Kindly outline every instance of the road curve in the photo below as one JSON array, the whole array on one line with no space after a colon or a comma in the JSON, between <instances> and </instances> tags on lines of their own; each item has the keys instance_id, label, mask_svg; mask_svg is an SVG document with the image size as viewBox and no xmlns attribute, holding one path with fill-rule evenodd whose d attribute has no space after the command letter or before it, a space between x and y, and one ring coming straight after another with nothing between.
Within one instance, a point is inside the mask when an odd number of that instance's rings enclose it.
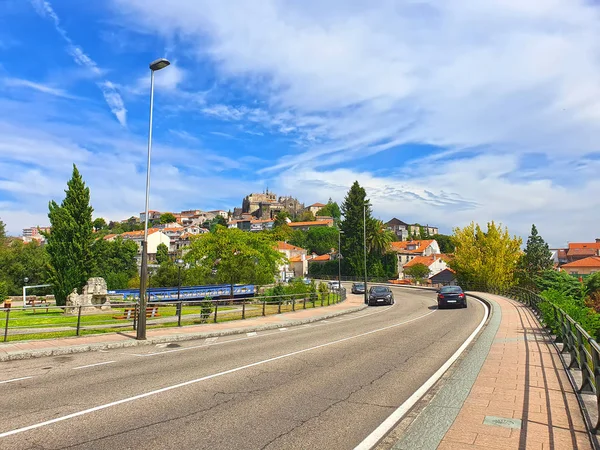
<instances>
[{"instance_id":1,"label":"road curve","mask_svg":"<svg viewBox=\"0 0 600 450\"><path fill-rule=\"evenodd\" d=\"M437 311L433 292L394 288L397 303L391 307L372 307L360 312L300 327L190 342L171 346L137 348L1 363L0 394L4 407L0 409L0 449L54 448L105 449L123 448L200 449L353 449L431 376L461 345L483 318L484 308L472 299L467 309Z\"/></svg>"}]
</instances>

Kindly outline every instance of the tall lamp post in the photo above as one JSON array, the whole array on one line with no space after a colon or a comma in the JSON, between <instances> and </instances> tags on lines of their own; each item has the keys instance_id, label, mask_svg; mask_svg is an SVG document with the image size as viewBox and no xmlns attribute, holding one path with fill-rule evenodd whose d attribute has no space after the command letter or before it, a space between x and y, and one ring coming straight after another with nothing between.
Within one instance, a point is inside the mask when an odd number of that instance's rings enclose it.
<instances>
[{"instance_id":1,"label":"tall lamp post","mask_svg":"<svg viewBox=\"0 0 600 450\"><path fill-rule=\"evenodd\" d=\"M338 290L341 294L341 261L342 257L341 250L341 235L345 233L341 230L339 230L338 237Z\"/></svg>"},{"instance_id":2,"label":"tall lamp post","mask_svg":"<svg viewBox=\"0 0 600 450\"><path fill-rule=\"evenodd\" d=\"M181 270L183 266L184 268L185 262L183 259L177 259L175 262L178 268L178 282L177 305L178 326L181 326L181 320L182 306L180 298L181 282Z\"/></svg>"},{"instance_id":3,"label":"tall lamp post","mask_svg":"<svg viewBox=\"0 0 600 450\"><path fill-rule=\"evenodd\" d=\"M366 213L367 209L370 205L367 200L363 205L363 228L364 260L364 300L365 304L368 304L367 281L367 261L366 226Z\"/></svg>"},{"instance_id":4,"label":"tall lamp post","mask_svg":"<svg viewBox=\"0 0 600 450\"><path fill-rule=\"evenodd\" d=\"M151 71L150 108L147 161L146 191L145 206L145 213L144 236L142 244L142 256L140 276L140 312L137 327L137 340L146 340L146 308L147 300L146 296L148 269L148 258L147 247L148 227L149 205L150 166L151 160L152 136L153 103L154 99L154 72L166 67L171 64L167 59L161 58L150 63L149 67Z\"/></svg>"}]
</instances>

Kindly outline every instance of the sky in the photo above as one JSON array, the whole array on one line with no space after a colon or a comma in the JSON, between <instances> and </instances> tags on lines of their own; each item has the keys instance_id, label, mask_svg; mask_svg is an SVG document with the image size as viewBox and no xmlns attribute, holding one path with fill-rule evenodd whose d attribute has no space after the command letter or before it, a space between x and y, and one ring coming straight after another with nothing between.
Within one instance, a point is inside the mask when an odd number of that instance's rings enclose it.
<instances>
[{"instance_id":1,"label":"sky","mask_svg":"<svg viewBox=\"0 0 600 450\"><path fill-rule=\"evenodd\" d=\"M306 204L342 200L355 179L367 190L376 217L437 226L446 234L473 221L484 224L492 220L506 225L511 233L527 238L533 222L553 248L571 241L589 241L600 236L600 5L594 0L369 0L260 0L107 0L99 3L70 0L4 0L0 2L0 184L0 217L15 236L25 227L47 224L48 201L61 201L75 163L90 188L95 217L121 221L144 210L151 60L166 56L172 65L155 73L155 92L150 209L162 211L234 209L247 194L266 190L297 197Z\"/></svg>"}]
</instances>

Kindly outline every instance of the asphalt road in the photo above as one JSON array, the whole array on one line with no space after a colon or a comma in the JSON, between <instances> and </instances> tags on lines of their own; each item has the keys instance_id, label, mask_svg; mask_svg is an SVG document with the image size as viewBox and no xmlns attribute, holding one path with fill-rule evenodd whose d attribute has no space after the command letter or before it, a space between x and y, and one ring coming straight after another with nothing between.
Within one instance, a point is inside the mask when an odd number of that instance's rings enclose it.
<instances>
[{"instance_id":1,"label":"asphalt road","mask_svg":"<svg viewBox=\"0 0 600 450\"><path fill-rule=\"evenodd\" d=\"M460 346L481 321L485 310L476 300L470 300L468 309L436 310L434 293L395 288L396 305L389 307L371 307L358 313L299 327L169 345L165 347L144 347L1 363L0 368L0 449L7 449L116 449L158 448L163 449L351 449L358 444L430 377Z\"/></svg>"}]
</instances>

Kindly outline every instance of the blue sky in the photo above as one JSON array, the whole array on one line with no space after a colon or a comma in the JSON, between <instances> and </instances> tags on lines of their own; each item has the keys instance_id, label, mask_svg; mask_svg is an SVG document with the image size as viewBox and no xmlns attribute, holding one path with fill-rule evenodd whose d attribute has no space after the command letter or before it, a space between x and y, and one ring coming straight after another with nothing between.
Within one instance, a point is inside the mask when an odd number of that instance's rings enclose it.
<instances>
[{"instance_id":1,"label":"blue sky","mask_svg":"<svg viewBox=\"0 0 600 450\"><path fill-rule=\"evenodd\" d=\"M438 225L444 232L471 222L501 221L515 234L526 236L533 222L553 246L599 237L600 201L600 10L591 2L580 0L456 0L306 1L277 0L216 2L207 0L107 0L103 2L3 0L0 7L0 217L14 235L27 226L47 224L47 201L61 199L74 162L91 188L94 214L119 221L143 209L149 90L149 61L167 56L173 65L156 74L154 145L152 160L151 209L164 210L234 208L248 193L268 188L278 193L296 195L307 204L332 198L340 202L355 179L368 190L376 216Z\"/></svg>"}]
</instances>

